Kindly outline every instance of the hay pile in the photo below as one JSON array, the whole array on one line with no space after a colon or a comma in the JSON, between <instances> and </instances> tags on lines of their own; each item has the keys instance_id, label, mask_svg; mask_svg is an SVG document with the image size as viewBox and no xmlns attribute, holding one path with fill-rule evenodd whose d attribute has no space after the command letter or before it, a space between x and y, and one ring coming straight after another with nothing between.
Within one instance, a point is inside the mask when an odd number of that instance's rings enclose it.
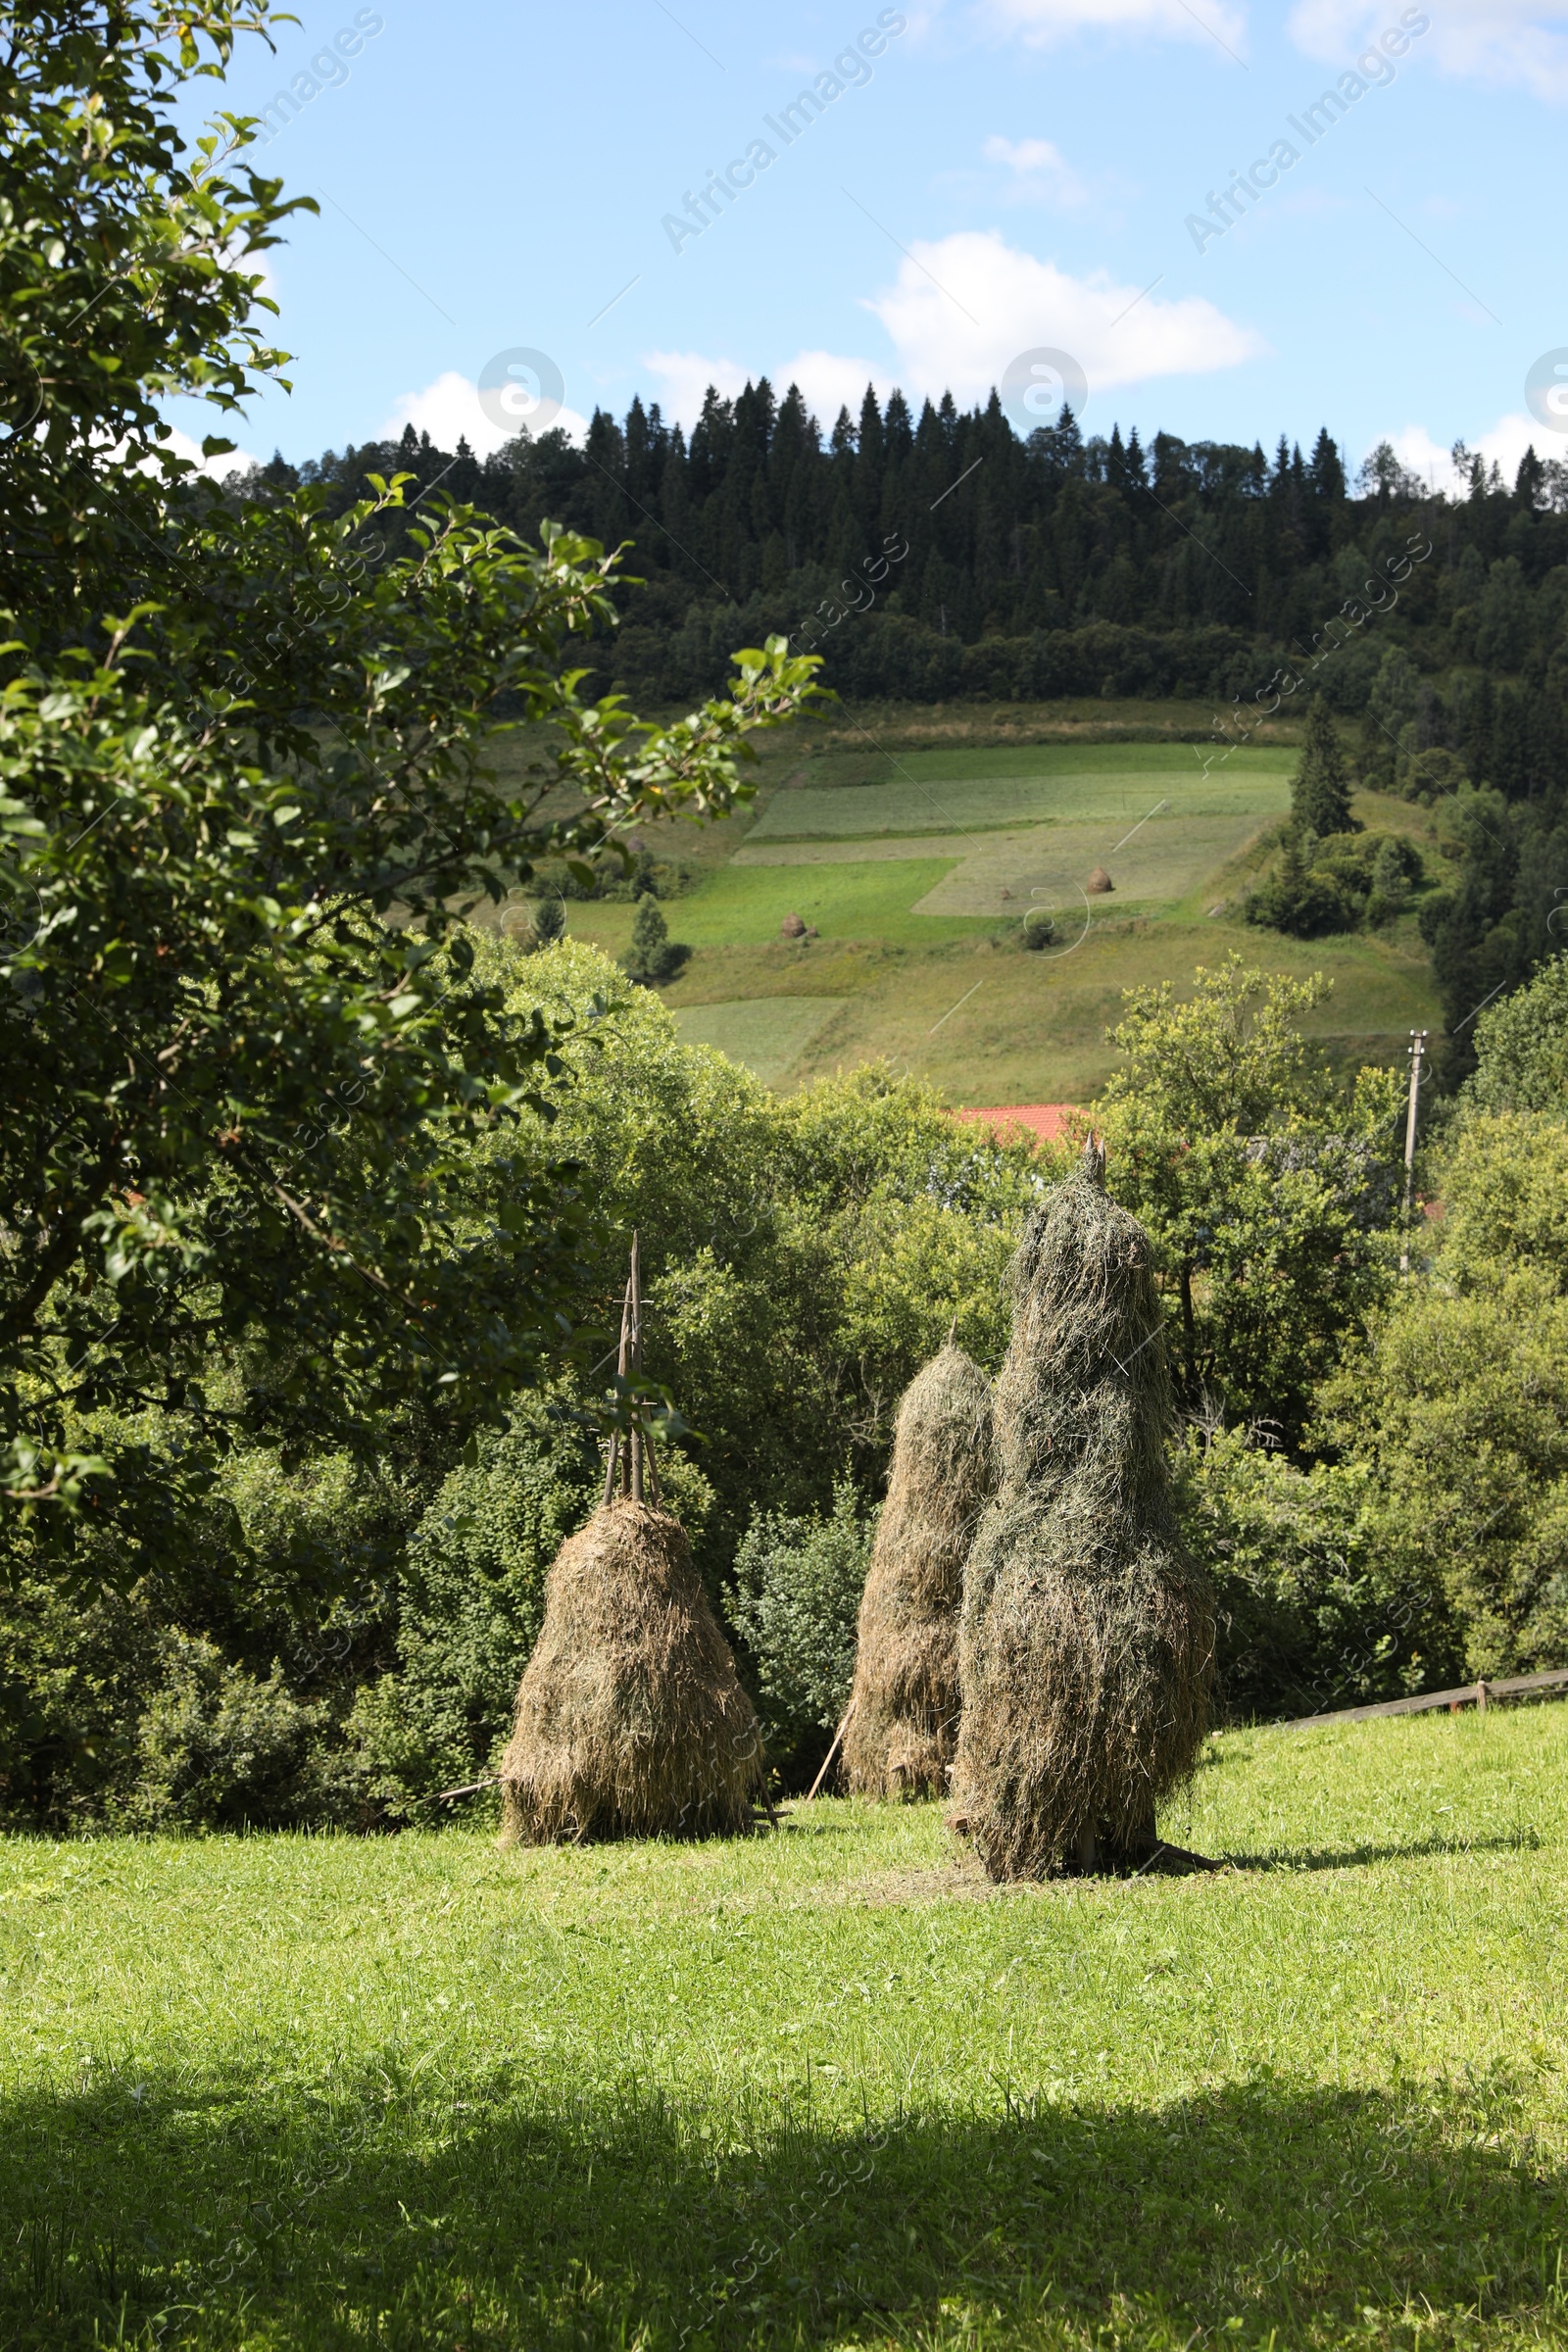
<instances>
[{"instance_id":1,"label":"hay pile","mask_svg":"<svg viewBox=\"0 0 1568 2352\"><path fill-rule=\"evenodd\" d=\"M518 1689L514 1732L501 1765L504 1842L744 1833L751 1828L751 1799L763 1786L763 1755L755 1712L739 1683L733 1659L692 1565L686 1534L674 1516L635 1498L610 1500L562 1547L549 1575L543 1626Z\"/></svg>"},{"instance_id":2,"label":"hay pile","mask_svg":"<svg viewBox=\"0 0 1568 2352\"><path fill-rule=\"evenodd\" d=\"M965 1352L951 1341L908 1387L899 1408L888 1489L858 1617L856 1670L845 1739L845 1768L851 1788L878 1798L945 1794L956 1741L959 1705L957 1643L964 1564L993 1483L990 1385Z\"/></svg>"},{"instance_id":3,"label":"hay pile","mask_svg":"<svg viewBox=\"0 0 1568 2352\"><path fill-rule=\"evenodd\" d=\"M1152 1853L1155 1805L1189 1777L1204 1735L1212 1671L1213 1610L1206 1580L1184 1550L1173 1519L1164 1450L1171 1413L1160 1310L1144 1229L1104 1196L1102 1158L1091 1144L1078 1172L1033 1214L1012 1266L1013 1336L994 1398L1001 1481L967 1564L960 1644L963 1712L955 1776L960 1813L993 1879L1031 1878Z\"/></svg>"}]
</instances>

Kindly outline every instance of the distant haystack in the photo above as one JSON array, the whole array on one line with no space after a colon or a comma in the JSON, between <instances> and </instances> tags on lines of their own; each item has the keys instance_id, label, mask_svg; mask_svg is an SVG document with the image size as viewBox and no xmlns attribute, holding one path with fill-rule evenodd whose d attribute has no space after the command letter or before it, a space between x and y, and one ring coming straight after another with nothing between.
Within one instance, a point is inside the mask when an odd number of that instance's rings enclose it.
<instances>
[{"instance_id":1,"label":"distant haystack","mask_svg":"<svg viewBox=\"0 0 1568 2352\"><path fill-rule=\"evenodd\" d=\"M1084 887L1087 895L1101 895L1113 892L1114 885L1107 871L1102 866L1097 866L1091 873Z\"/></svg>"},{"instance_id":2,"label":"distant haystack","mask_svg":"<svg viewBox=\"0 0 1568 2352\"><path fill-rule=\"evenodd\" d=\"M1077 1173L1032 1215L1012 1267L1013 1336L994 1396L1001 1486L978 1534L966 1573L960 1646L963 1714L954 1778L959 1810L993 1878L1024 1878L1153 1852L1154 1807L1190 1776L1204 1735L1212 1670L1213 1611L1206 1581L1183 1548L1171 1507L1165 1454L1171 1413L1160 1311L1147 1234L1104 1195L1102 1157L1091 1145Z\"/></svg>"},{"instance_id":3,"label":"distant haystack","mask_svg":"<svg viewBox=\"0 0 1568 2352\"><path fill-rule=\"evenodd\" d=\"M965 1560L993 1482L990 1384L964 1351L951 1341L909 1385L899 1409L888 1490L859 1611L855 1678L845 1739L845 1767L851 1788L879 1798L945 1793L956 1742L959 1707L958 1622Z\"/></svg>"},{"instance_id":4,"label":"distant haystack","mask_svg":"<svg viewBox=\"0 0 1568 2352\"><path fill-rule=\"evenodd\" d=\"M694 1568L685 1532L672 1515L638 1499L611 1500L562 1547L548 1577L543 1626L518 1689L514 1734L501 1765L505 1841L532 1843L625 1837L733 1835L750 1830L752 1798L763 1786L763 1760L757 1719Z\"/></svg>"}]
</instances>

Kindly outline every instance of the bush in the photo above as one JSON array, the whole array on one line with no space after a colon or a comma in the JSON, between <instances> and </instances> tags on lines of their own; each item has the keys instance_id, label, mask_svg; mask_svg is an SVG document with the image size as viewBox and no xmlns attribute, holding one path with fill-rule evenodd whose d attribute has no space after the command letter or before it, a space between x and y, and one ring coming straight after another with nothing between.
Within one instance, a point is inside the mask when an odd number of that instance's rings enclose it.
<instances>
[{"instance_id":1,"label":"bush","mask_svg":"<svg viewBox=\"0 0 1568 2352\"><path fill-rule=\"evenodd\" d=\"M1467 1107L1438 1180L1446 1205L1428 1278L1403 1286L1372 1327L1370 1342L1325 1391L1326 1434L1368 1470L1376 1490L1376 1537L1395 1573L1441 1588L1463 1641L1463 1671L1468 1677L1552 1667L1568 1661L1568 1220L1563 1207L1568 1171L1568 1128L1536 1114L1480 1112Z\"/></svg>"},{"instance_id":2,"label":"bush","mask_svg":"<svg viewBox=\"0 0 1568 2352\"><path fill-rule=\"evenodd\" d=\"M1430 746L1423 750L1401 750L1396 761L1395 789L1402 798L1428 806L1458 792L1469 780L1465 764L1456 753L1439 746Z\"/></svg>"},{"instance_id":3,"label":"bush","mask_svg":"<svg viewBox=\"0 0 1568 2352\"><path fill-rule=\"evenodd\" d=\"M1366 906L1366 918L1370 924L1391 919L1406 906L1413 884L1422 877L1423 865L1419 851L1414 844L1399 836L1384 835L1379 840L1370 869L1370 890Z\"/></svg>"},{"instance_id":4,"label":"bush","mask_svg":"<svg viewBox=\"0 0 1568 2352\"><path fill-rule=\"evenodd\" d=\"M138 1740L140 1770L128 1811L145 1828L276 1828L322 1815L317 1747L329 1718L324 1703L303 1704L289 1691L277 1662L266 1682L224 1659L213 1642L175 1632L169 1637L169 1678L140 1722Z\"/></svg>"},{"instance_id":5,"label":"bush","mask_svg":"<svg viewBox=\"0 0 1568 2352\"><path fill-rule=\"evenodd\" d=\"M1034 908L1024 917L1021 932L1021 943L1026 951L1038 952L1054 944L1057 936L1055 920L1050 912L1042 908Z\"/></svg>"},{"instance_id":6,"label":"bush","mask_svg":"<svg viewBox=\"0 0 1568 2352\"><path fill-rule=\"evenodd\" d=\"M1357 907L1334 875L1307 863L1295 837L1287 842L1280 867L1253 891L1245 904L1244 915L1250 924L1272 928L1294 937L1309 939L1355 927Z\"/></svg>"},{"instance_id":7,"label":"bush","mask_svg":"<svg viewBox=\"0 0 1568 2352\"><path fill-rule=\"evenodd\" d=\"M863 1516L855 1485L846 1479L835 1485L832 1514L798 1517L765 1513L753 1522L737 1552L728 1611L755 1667L764 1730L769 1734L772 1760L794 1778L819 1759L848 1700L854 1674L858 1613L868 1568L875 1524Z\"/></svg>"},{"instance_id":8,"label":"bush","mask_svg":"<svg viewBox=\"0 0 1568 2352\"><path fill-rule=\"evenodd\" d=\"M1568 1113L1568 957L1559 954L1542 967L1529 984L1483 1013L1476 1026L1477 1068L1466 1089L1467 1100L1488 1109L1549 1113L1561 1118Z\"/></svg>"},{"instance_id":9,"label":"bush","mask_svg":"<svg viewBox=\"0 0 1568 2352\"><path fill-rule=\"evenodd\" d=\"M1444 1680L1458 1665L1458 1647L1440 1592L1424 1575L1391 1574L1377 1538L1370 1473L1361 1465L1293 1468L1281 1455L1251 1446L1242 1432L1227 1432L1186 1450L1177 1487L1179 1511L1188 1544L1208 1568L1216 1590L1218 1700L1230 1721L1293 1718L1399 1696Z\"/></svg>"}]
</instances>

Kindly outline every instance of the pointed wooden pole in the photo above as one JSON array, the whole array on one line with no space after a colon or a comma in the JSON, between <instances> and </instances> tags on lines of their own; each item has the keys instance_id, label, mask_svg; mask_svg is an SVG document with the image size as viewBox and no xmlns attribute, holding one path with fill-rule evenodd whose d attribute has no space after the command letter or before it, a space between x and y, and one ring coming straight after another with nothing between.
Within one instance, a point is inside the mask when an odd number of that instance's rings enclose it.
<instances>
[{"instance_id":1,"label":"pointed wooden pole","mask_svg":"<svg viewBox=\"0 0 1568 2352\"><path fill-rule=\"evenodd\" d=\"M827 1755L808 1792L806 1801L813 1801L837 1754L856 1704L853 1695L839 1724Z\"/></svg>"},{"instance_id":2,"label":"pointed wooden pole","mask_svg":"<svg viewBox=\"0 0 1568 2352\"><path fill-rule=\"evenodd\" d=\"M622 1468L620 1453L620 1432L612 1432L608 1450L606 1478L602 1506L608 1507L614 1494L617 1470ZM632 1286L629 1279L623 1300L623 1311L617 1358L617 1371L623 1380L626 1372L632 1304Z\"/></svg>"},{"instance_id":3,"label":"pointed wooden pole","mask_svg":"<svg viewBox=\"0 0 1568 2352\"><path fill-rule=\"evenodd\" d=\"M640 1369L640 1324L641 1308L639 1255L639 1236L634 1229L627 1298L630 1321L626 1370L634 1376ZM640 1410L634 1406L630 1438L629 1487L631 1499L641 1504L643 1498L643 1444Z\"/></svg>"}]
</instances>

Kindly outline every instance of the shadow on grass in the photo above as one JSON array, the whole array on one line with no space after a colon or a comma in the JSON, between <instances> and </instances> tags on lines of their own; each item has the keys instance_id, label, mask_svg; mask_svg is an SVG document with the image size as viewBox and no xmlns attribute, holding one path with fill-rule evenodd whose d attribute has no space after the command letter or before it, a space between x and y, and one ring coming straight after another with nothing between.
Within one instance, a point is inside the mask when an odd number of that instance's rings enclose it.
<instances>
[{"instance_id":1,"label":"shadow on grass","mask_svg":"<svg viewBox=\"0 0 1568 2352\"><path fill-rule=\"evenodd\" d=\"M1477 2341L1475 2315L1537 2342L1566 2328L1554 2272L1568 2212L1564 2177L1506 2145L1519 2104L1506 2085L1400 2099L1260 2078L1154 2110L1007 2102L1001 2116L911 2114L847 2129L800 2100L679 2112L661 2096L633 2088L549 2103L521 2075L411 2075L388 2062L310 2087L256 2079L199 2087L178 2077L67 2096L15 2097L0 2105L0 2341L19 2347L274 2345L498 2348L813 2346L835 2341L1184 2347L1204 2330L1261 2345L1409 2342L1395 2315L1419 2313L1423 2342Z\"/></svg>"},{"instance_id":2,"label":"shadow on grass","mask_svg":"<svg viewBox=\"0 0 1568 2352\"><path fill-rule=\"evenodd\" d=\"M1529 1830L1487 1838L1437 1836L1380 1844L1369 1842L1344 1848L1278 1849L1252 1854L1224 1852L1222 1860L1233 1869L1261 1872L1274 1871L1314 1872L1352 1868L1376 1863L1482 1853L1538 1850L1543 1842L1537 1831Z\"/></svg>"}]
</instances>

